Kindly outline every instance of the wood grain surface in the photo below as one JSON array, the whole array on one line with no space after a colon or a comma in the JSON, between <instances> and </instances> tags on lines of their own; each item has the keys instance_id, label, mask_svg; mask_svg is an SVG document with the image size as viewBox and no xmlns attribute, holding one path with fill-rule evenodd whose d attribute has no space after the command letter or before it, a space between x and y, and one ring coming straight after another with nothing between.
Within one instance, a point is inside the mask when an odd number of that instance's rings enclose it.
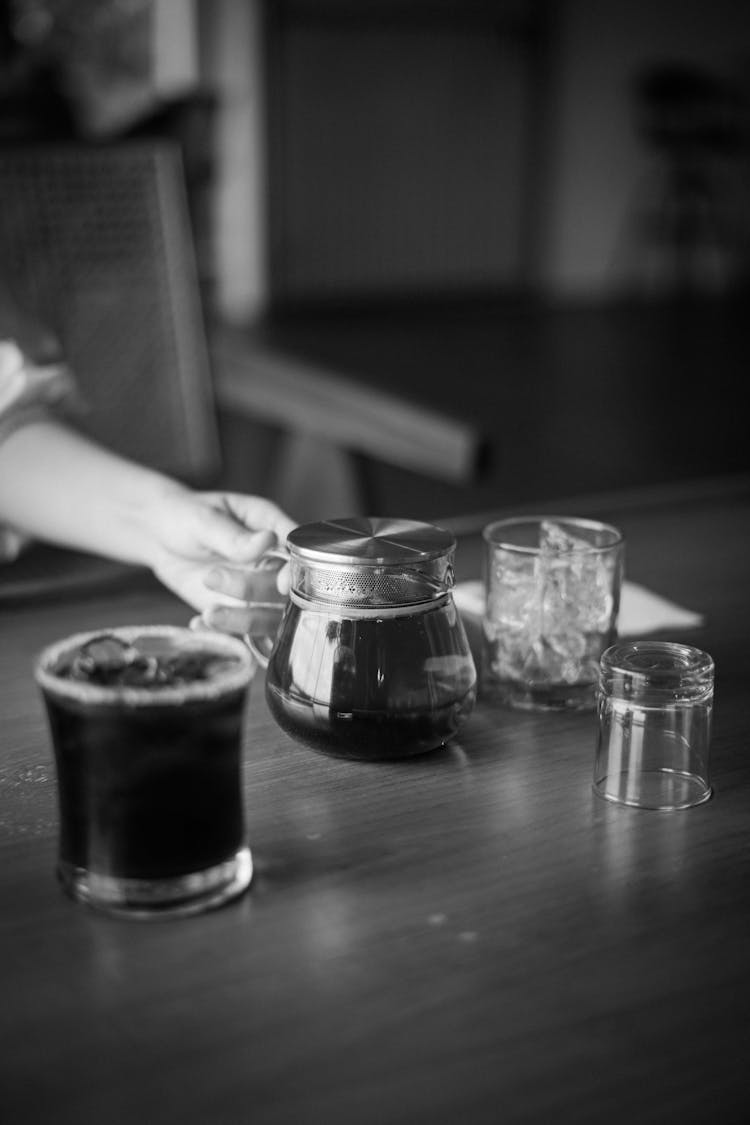
<instances>
[{"instance_id":1,"label":"wood grain surface","mask_svg":"<svg viewBox=\"0 0 750 1125\"><path fill-rule=\"evenodd\" d=\"M253 684L245 734L245 802L257 875L248 894L227 908L189 920L135 924L100 917L64 898L54 878L57 822L54 775L44 714L30 673L34 655L45 643L74 630L126 623L187 621L189 611L141 573L128 585L0 606L0 1097L3 1122L294 1125L603 1122L738 1122L746 1120L750 982L750 490L717 495L577 510L617 521L627 536L627 576L705 615L704 627L675 637L709 650L716 661L716 709L711 764L715 795L705 806L666 815L612 806L591 795L595 717L521 714L479 704L460 741L421 759L391 764L350 763L324 758L294 743L275 726L265 706L260 672ZM481 553L475 536L458 544L458 578L477 577Z\"/></svg>"}]
</instances>

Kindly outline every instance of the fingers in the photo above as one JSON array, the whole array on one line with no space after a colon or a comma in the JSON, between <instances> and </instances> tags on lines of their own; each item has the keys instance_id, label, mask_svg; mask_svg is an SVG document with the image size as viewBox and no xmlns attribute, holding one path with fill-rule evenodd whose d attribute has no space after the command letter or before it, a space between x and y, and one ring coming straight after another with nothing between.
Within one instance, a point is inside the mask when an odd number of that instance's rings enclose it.
<instances>
[{"instance_id":1,"label":"fingers","mask_svg":"<svg viewBox=\"0 0 750 1125\"><path fill-rule=\"evenodd\" d=\"M272 641L278 630L286 601L284 590L288 590L288 564L282 564L282 572L286 577L282 582L276 567L268 568L263 565L247 567L213 566L204 575L205 593L214 599L203 611L202 620L205 626L244 637L248 635ZM270 560L275 564L282 560Z\"/></svg>"},{"instance_id":2,"label":"fingers","mask_svg":"<svg viewBox=\"0 0 750 1125\"><path fill-rule=\"evenodd\" d=\"M197 611L202 612L225 606L239 610L246 620L258 607L275 607L277 616L285 605L288 581L280 581L276 571L258 567L237 568L224 565L208 565L165 555L154 567L154 572L161 582ZM288 565L284 565L283 572L288 575Z\"/></svg>"},{"instance_id":3,"label":"fingers","mask_svg":"<svg viewBox=\"0 0 750 1125\"><path fill-rule=\"evenodd\" d=\"M188 625L191 631L202 632L211 632L211 626L206 622L201 614L197 614L190 618Z\"/></svg>"},{"instance_id":4,"label":"fingers","mask_svg":"<svg viewBox=\"0 0 750 1125\"><path fill-rule=\"evenodd\" d=\"M277 545L277 536L271 528L256 530L247 528L226 511L207 506L201 514L201 536L204 545L212 554L237 563L244 562L249 564Z\"/></svg>"},{"instance_id":5,"label":"fingers","mask_svg":"<svg viewBox=\"0 0 750 1125\"><path fill-rule=\"evenodd\" d=\"M251 561L278 544L283 546L289 533L295 525L291 519L274 503L264 498L235 493L202 493L202 497L206 502L206 533L210 535L210 545L215 552L233 561L242 562Z\"/></svg>"},{"instance_id":6,"label":"fingers","mask_svg":"<svg viewBox=\"0 0 750 1125\"><path fill-rule=\"evenodd\" d=\"M272 605L234 606L215 604L204 610L200 618L202 626L243 637L249 634L260 637L266 636L272 638L276 635L280 624L284 606L280 604Z\"/></svg>"},{"instance_id":7,"label":"fingers","mask_svg":"<svg viewBox=\"0 0 750 1125\"><path fill-rule=\"evenodd\" d=\"M284 556L280 559L269 557L269 553L283 544L295 524L276 504L264 498L235 493L191 493L188 508L187 533L183 527L182 539L171 535L152 567L164 584L200 613L214 608L217 603L233 603L240 610L242 631L252 607L282 603L289 590L289 569Z\"/></svg>"},{"instance_id":8,"label":"fingers","mask_svg":"<svg viewBox=\"0 0 750 1125\"><path fill-rule=\"evenodd\" d=\"M277 573L276 582L277 588L280 594L286 597L289 593L291 586L291 571L289 565L287 564Z\"/></svg>"},{"instance_id":9,"label":"fingers","mask_svg":"<svg viewBox=\"0 0 750 1125\"><path fill-rule=\"evenodd\" d=\"M277 568L261 566L251 566L240 568L224 565L211 567L205 575L205 585L211 591L247 602L263 603L268 602L276 602L289 591L289 567L279 560L280 572Z\"/></svg>"},{"instance_id":10,"label":"fingers","mask_svg":"<svg viewBox=\"0 0 750 1125\"><path fill-rule=\"evenodd\" d=\"M222 500L227 509L239 522L250 528L268 528L274 532L280 545L284 544L288 535L297 524L281 509L271 501L265 498L236 493L223 493Z\"/></svg>"},{"instance_id":11,"label":"fingers","mask_svg":"<svg viewBox=\"0 0 750 1125\"><path fill-rule=\"evenodd\" d=\"M232 596L218 594L208 588L205 581L207 573L205 566L170 556L164 556L153 569L156 576L164 585L190 606L200 612L223 600L230 601Z\"/></svg>"}]
</instances>

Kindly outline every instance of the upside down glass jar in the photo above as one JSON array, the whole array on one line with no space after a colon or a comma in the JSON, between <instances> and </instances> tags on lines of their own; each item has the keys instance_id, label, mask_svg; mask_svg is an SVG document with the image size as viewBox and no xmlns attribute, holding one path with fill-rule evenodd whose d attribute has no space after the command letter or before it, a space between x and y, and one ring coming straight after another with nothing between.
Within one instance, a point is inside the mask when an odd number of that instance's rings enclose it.
<instances>
[{"instance_id":1,"label":"upside down glass jar","mask_svg":"<svg viewBox=\"0 0 750 1125\"><path fill-rule=\"evenodd\" d=\"M467 636L452 597L455 538L444 529L416 521L358 517L301 525L288 536L291 577L290 597L267 665L266 696L271 712L281 728L308 747L333 756L362 760L394 760L433 751L454 737L467 720L475 703L477 675Z\"/></svg>"}]
</instances>

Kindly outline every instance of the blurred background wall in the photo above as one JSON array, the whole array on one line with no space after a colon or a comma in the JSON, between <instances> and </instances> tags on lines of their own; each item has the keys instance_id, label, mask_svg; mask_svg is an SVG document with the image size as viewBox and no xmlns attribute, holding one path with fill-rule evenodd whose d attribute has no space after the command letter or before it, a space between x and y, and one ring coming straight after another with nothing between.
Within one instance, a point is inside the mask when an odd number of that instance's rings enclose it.
<instances>
[{"instance_id":1,"label":"blurred background wall","mask_svg":"<svg viewBox=\"0 0 750 1125\"><path fill-rule=\"evenodd\" d=\"M313 366L340 371L472 422L493 445L484 478L455 488L381 462L368 465L375 510L432 516L591 491L741 472L749 469L744 415L730 408L750 363L750 325L745 308L750 287L750 2L744 0L374 0L0 0L0 143L74 137L96 144L156 135L180 142L206 316L247 321ZM227 485L272 493L285 426L227 416L221 419Z\"/></svg>"},{"instance_id":2,"label":"blurred background wall","mask_svg":"<svg viewBox=\"0 0 750 1125\"><path fill-rule=\"evenodd\" d=\"M390 292L530 288L552 297L606 299L655 282L645 263L643 210L663 188L664 154L638 130L634 81L647 68L677 63L714 77L745 99L750 81L750 6L743 0L563 0L549 4L533 0L215 0L211 3L169 3L171 21L189 21L196 31L196 75L219 94L215 226L221 308L231 315L253 314L270 300ZM716 285L732 284L744 267L748 205L747 115L743 104L737 110L740 133L735 150L715 155L712 203L730 229L734 248Z\"/></svg>"},{"instance_id":3,"label":"blurred background wall","mask_svg":"<svg viewBox=\"0 0 750 1125\"><path fill-rule=\"evenodd\" d=\"M97 140L153 131L172 133L184 144L200 254L219 312L238 317L299 301L516 291L563 298L607 298L659 285L658 241L709 242L699 274L706 288L731 287L746 273L750 67L750 3L739 0L401 0L0 0L3 30L0 76L3 137L22 128L8 108L24 85L39 122ZM643 76L662 71L662 83L645 107Z\"/></svg>"}]
</instances>

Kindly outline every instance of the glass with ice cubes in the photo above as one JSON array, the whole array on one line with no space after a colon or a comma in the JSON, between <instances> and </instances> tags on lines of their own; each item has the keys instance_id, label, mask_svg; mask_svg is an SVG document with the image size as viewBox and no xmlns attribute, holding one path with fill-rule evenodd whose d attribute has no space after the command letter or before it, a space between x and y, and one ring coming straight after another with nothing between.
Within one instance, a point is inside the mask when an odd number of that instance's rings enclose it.
<instances>
[{"instance_id":1,"label":"glass with ice cubes","mask_svg":"<svg viewBox=\"0 0 750 1125\"><path fill-rule=\"evenodd\" d=\"M617 638L617 623L624 568L624 536L615 526L578 517L527 516L496 521L484 528L486 608L483 620L481 687L483 697L517 709L571 711L594 710L600 655Z\"/></svg>"}]
</instances>

